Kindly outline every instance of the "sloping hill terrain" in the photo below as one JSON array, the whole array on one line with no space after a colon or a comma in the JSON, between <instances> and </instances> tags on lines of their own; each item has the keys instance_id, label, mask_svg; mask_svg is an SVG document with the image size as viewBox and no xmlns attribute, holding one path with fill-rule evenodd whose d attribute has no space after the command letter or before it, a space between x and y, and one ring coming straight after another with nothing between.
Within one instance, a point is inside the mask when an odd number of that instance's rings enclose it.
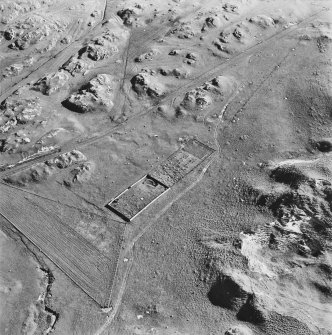
<instances>
[{"instance_id":1,"label":"sloping hill terrain","mask_svg":"<svg viewBox=\"0 0 332 335\"><path fill-rule=\"evenodd\" d=\"M0 7L0 334L111 335L151 334L172 335L331 334L332 292L332 164L331 5L329 1L285 0L134 1L98 0L72 1L4 0Z\"/></svg>"}]
</instances>

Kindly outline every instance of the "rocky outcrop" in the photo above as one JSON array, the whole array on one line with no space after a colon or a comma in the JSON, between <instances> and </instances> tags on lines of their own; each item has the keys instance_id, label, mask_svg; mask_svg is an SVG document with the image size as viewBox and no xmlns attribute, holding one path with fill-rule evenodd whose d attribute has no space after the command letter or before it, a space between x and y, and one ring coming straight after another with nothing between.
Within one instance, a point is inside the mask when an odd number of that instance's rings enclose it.
<instances>
[{"instance_id":1,"label":"rocky outcrop","mask_svg":"<svg viewBox=\"0 0 332 335\"><path fill-rule=\"evenodd\" d=\"M70 80L70 76L66 71L62 70L59 71L54 73L49 74L46 76L40 79L35 83L33 87L34 89L39 91L45 95L51 95L55 93L67 85L69 80Z\"/></svg>"},{"instance_id":2,"label":"rocky outcrop","mask_svg":"<svg viewBox=\"0 0 332 335\"><path fill-rule=\"evenodd\" d=\"M63 64L62 68L74 76L78 74L82 74L93 66L91 64L89 61L85 60L76 57L72 57L64 64Z\"/></svg>"},{"instance_id":3,"label":"rocky outcrop","mask_svg":"<svg viewBox=\"0 0 332 335\"><path fill-rule=\"evenodd\" d=\"M249 22L254 24L260 27L265 29L274 25L275 23L274 19L268 16L264 15L256 15L258 16L251 17L249 20Z\"/></svg>"},{"instance_id":4,"label":"rocky outcrop","mask_svg":"<svg viewBox=\"0 0 332 335\"><path fill-rule=\"evenodd\" d=\"M226 331L224 335L253 335L253 333L250 328L246 327L248 326L241 325L237 325L230 328Z\"/></svg>"},{"instance_id":5,"label":"rocky outcrop","mask_svg":"<svg viewBox=\"0 0 332 335\"><path fill-rule=\"evenodd\" d=\"M100 74L93 79L85 86L76 93L73 94L67 99L63 102L63 105L73 111L80 113L88 113L100 111L109 112L111 111L114 105L112 99L113 99L115 84L113 76L106 74Z\"/></svg>"},{"instance_id":6,"label":"rocky outcrop","mask_svg":"<svg viewBox=\"0 0 332 335\"><path fill-rule=\"evenodd\" d=\"M165 92L165 88L162 84L158 82L157 78L148 73L143 72L138 74L131 79L132 88L138 95L143 96L145 96L144 95L149 97L154 98L162 96Z\"/></svg>"},{"instance_id":7,"label":"rocky outcrop","mask_svg":"<svg viewBox=\"0 0 332 335\"><path fill-rule=\"evenodd\" d=\"M3 72L3 76L6 77L16 76L20 74L23 70L24 69L24 65L19 63L17 64L13 64L5 68Z\"/></svg>"},{"instance_id":8,"label":"rocky outcrop","mask_svg":"<svg viewBox=\"0 0 332 335\"><path fill-rule=\"evenodd\" d=\"M41 112L41 108L39 98L37 97L29 99L22 99L12 96L7 98L0 108L0 133L5 133L12 129L16 127L17 124L25 124L35 119Z\"/></svg>"},{"instance_id":9,"label":"rocky outcrop","mask_svg":"<svg viewBox=\"0 0 332 335\"><path fill-rule=\"evenodd\" d=\"M76 163L80 163L85 162L87 158L84 154L77 150L72 150L72 151L61 154L50 160L46 161L42 163L38 163L27 169L20 172L14 174L6 178L6 182L17 185L21 186L25 186L30 183L37 183L42 182L46 180L60 169L64 169L69 167Z\"/></svg>"},{"instance_id":10,"label":"rocky outcrop","mask_svg":"<svg viewBox=\"0 0 332 335\"><path fill-rule=\"evenodd\" d=\"M249 187L243 196L251 203L270 212L274 216L274 221L261 225L254 231L241 232L239 240L234 240L228 254L230 258L236 256L237 261L228 262L226 257L220 258L221 244L216 243L216 237L205 238L201 241L209 248L210 257L208 267L213 275L208 297L213 304L233 311L239 320L264 327L277 318L279 323L286 322L290 319L301 329L310 329L316 331L317 327L321 329L330 329L332 325L329 316L332 294L332 268L330 264L332 235L332 184L330 180L332 173L332 156L328 153L311 160L305 159L292 159L276 163L271 163L266 166L266 173L272 178L267 182Z\"/></svg>"},{"instance_id":11,"label":"rocky outcrop","mask_svg":"<svg viewBox=\"0 0 332 335\"><path fill-rule=\"evenodd\" d=\"M220 275L212 286L208 294L209 299L212 304L237 311L239 311L243 305L247 302L251 293L247 291L230 276L226 275Z\"/></svg>"},{"instance_id":12,"label":"rocky outcrop","mask_svg":"<svg viewBox=\"0 0 332 335\"><path fill-rule=\"evenodd\" d=\"M127 9L122 9L117 12L117 14L122 20L124 25L129 26L131 26L133 23L137 15L133 9L125 8Z\"/></svg>"},{"instance_id":13,"label":"rocky outcrop","mask_svg":"<svg viewBox=\"0 0 332 335\"><path fill-rule=\"evenodd\" d=\"M105 46L105 45L94 44L90 43L85 47L83 51L87 54L88 58L92 59L94 61L98 61L103 60L110 57L112 55L119 52L118 48L114 45Z\"/></svg>"},{"instance_id":14,"label":"rocky outcrop","mask_svg":"<svg viewBox=\"0 0 332 335\"><path fill-rule=\"evenodd\" d=\"M325 153L330 152L332 151L332 138L326 138L316 141L315 145L318 150Z\"/></svg>"}]
</instances>

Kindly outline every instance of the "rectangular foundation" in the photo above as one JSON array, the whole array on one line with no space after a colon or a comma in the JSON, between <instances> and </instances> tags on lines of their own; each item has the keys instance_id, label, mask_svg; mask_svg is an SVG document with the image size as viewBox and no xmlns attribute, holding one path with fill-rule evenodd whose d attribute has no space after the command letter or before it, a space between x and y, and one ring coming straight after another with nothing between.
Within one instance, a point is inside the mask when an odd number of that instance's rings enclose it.
<instances>
[{"instance_id":1,"label":"rectangular foundation","mask_svg":"<svg viewBox=\"0 0 332 335\"><path fill-rule=\"evenodd\" d=\"M107 207L125 220L130 221L135 217L143 210L164 193L168 190L168 187L161 183L155 179L149 176L145 176L135 183L120 194L109 203L108 203Z\"/></svg>"},{"instance_id":2,"label":"rectangular foundation","mask_svg":"<svg viewBox=\"0 0 332 335\"><path fill-rule=\"evenodd\" d=\"M192 140L187 142L184 146L175 152L159 165L142 178L122 192L105 206L126 221L131 221L140 213L150 205L162 195L170 188L196 167L215 151L197 140Z\"/></svg>"},{"instance_id":3,"label":"rectangular foundation","mask_svg":"<svg viewBox=\"0 0 332 335\"><path fill-rule=\"evenodd\" d=\"M181 148L174 153L166 160L159 165L149 173L149 175L169 187L172 187L175 183L179 182L182 178L196 167L205 159L215 151L213 149L200 142L196 140L192 140L187 142L185 146Z\"/></svg>"}]
</instances>

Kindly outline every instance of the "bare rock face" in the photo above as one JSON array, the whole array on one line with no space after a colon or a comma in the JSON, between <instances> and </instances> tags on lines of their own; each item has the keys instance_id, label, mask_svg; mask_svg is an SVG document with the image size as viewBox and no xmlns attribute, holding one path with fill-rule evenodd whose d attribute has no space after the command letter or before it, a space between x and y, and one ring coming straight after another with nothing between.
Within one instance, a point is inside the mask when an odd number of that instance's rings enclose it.
<instances>
[{"instance_id":1,"label":"bare rock face","mask_svg":"<svg viewBox=\"0 0 332 335\"><path fill-rule=\"evenodd\" d=\"M229 54L233 54L233 50L231 48L227 47L224 45L222 44L225 42L220 42L220 38L215 40L212 43L218 50L224 53Z\"/></svg>"},{"instance_id":2,"label":"bare rock face","mask_svg":"<svg viewBox=\"0 0 332 335\"><path fill-rule=\"evenodd\" d=\"M253 333L251 329L246 326L242 325L237 325L230 328L226 331L224 335L253 335Z\"/></svg>"},{"instance_id":3,"label":"bare rock face","mask_svg":"<svg viewBox=\"0 0 332 335\"><path fill-rule=\"evenodd\" d=\"M77 58L71 61L74 62L79 63L78 59L79 60L89 63L89 59L95 62L102 61L111 57L119 52L119 48L121 44L126 38L126 31L117 29L115 31L112 29L108 29L93 39L84 47L79 51Z\"/></svg>"},{"instance_id":4,"label":"bare rock face","mask_svg":"<svg viewBox=\"0 0 332 335\"><path fill-rule=\"evenodd\" d=\"M203 110L207 109L212 103L218 99L223 96L229 95L236 87L236 83L234 79L235 78L223 76L218 76L209 81L205 82L204 84L197 87L185 93L184 97L177 109L178 111L185 110L190 113L192 113Z\"/></svg>"},{"instance_id":5,"label":"bare rock face","mask_svg":"<svg viewBox=\"0 0 332 335\"><path fill-rule=\"evenodd\" d=\"M220 274L212 286L208 294L208 297L212 304L229 309L235 312L238 319L242 321L249 322L253 324L262 324L269 318L268 310L265 305L265 302L254 293L251 290L250 280L244 276L240 276L237 274L228 273L226 274Z\"/></svg>"},{"instance_id":6,"label":"bare rock face","mask_svg":"<svg viewBox=\"0 0 332 335\"><path fill-rule=\"evenodd\" d=\"M11 118L12 117L6 118L8 117L2 117L0 120L0 133L5 133L9 131L10 129L15 128L15 127L17 124L17 119L15 117Z\"/></svg>"},{"instance_id":7,"label":"bare rock face","mask_svg":"<svg viewBox=\"0 0 332 335\"><path fill-rule=\"evenodd\" d=\"M3 34L5 39L7 40L11 40L15 38L17 33L16 32L13 28L9 28L3 32L5 33Z\"/></svg>"},{"instance_id":8,"label":"bare rock face","mask_svg":"<svg viewBox=\"0 0 332 335\"><path fill-rule=\"evenodd\" d=\"M73 151L63 153L52 159L42 163L38 163L29 168L22 171L14 174L7 178L6 177L6 181L12 184L21 186L25 186L30 183L36 183L43 182L56 173L58 169L64 169L69 167L76 163L80 163L85 162L87 158L84 154L77 150L71 150Z\"/></svg>"},{"instance_id":9,"label":"bare rock face","mask_svg":"<svg viewBox=\"0 0 332 335\"><path fill-rule=\"evenodd\" d=\"M277 167L271 171L270 175L276 182L283 183L295 188L300 186L303 182L309 181L308 177L299 169L296 166L292 165L286 165L286 164Z\"/></svg>"},{"instance_id":10,"label":"bare rock face","mask_svg":"<svg viewBox=\"0 0 332 335\"><path fill-rule=\"evenodd\" d=\"M216 285L222 293L218 295L222 306L233 309L243 302L245 297L246 301L237 312L237 319L255 324L265 322L272 312L293 317L303 324L308 327L321 327L327 329L331 329L332 324L328 315L332 296L331 283L330 248L332 237L332 184L330 180L332 173L332 157L329 152L314 159L296 159L270 164L266 169L271 178L271 185L258 186L251 191L251 200L254 204L268 208L276 220L258 228L256 232L242 232L240 251L247 261L247 270L238 272L228 269L227 274L231 273L236 285L223 277L212 286L211 291ZM250 289L244 284L250 281ZM296 294L297 300L290 299ZM326 308L321 308L322 304L326 304ZM228 287L233 284L231 291ZM233 294L226 294L229 290Z\"/></svg>"},{"instance_id":11,"label":"bare rock face","mask_svg":"<svg viewBox=\"0 0 332 335\"><path fill-rule=\"evenodd\" d=\"M90 59L97 61L105 59L118 52L118 48L115 45L111 46L107 46L96 44L89 44L85 49L85 51Z\"/></svg>"},{"instance_id":12,"label":"bare rock face","mask_svg":"<svg viewBox=\"0 0 332 335\"><path fill-rule=\"evenodd\" d=\"M96 99L95 95L90 92L84 90L76 94L71 95L64 103L64 106L72 110L73 111L80 113L87 113L91 112L96 111Z\"/></svg>"},{"instance_id":13,"label":"bare rock face","mask_svg":"<svg viewBox=\"0 0 332 335\"><path fill-rule=\"evenodd\" d=\"M214 28L219 27L221 23L220 22L220 18L211 16L206 18L201 30L202 32L206 31L209 28Z\"/></svg>"},{"instance_id":14,"label":"bare rock face","mask_svg":"<svg viewBox=\"0 0 332 335\"><path fill-rule=\"evenodd\" d=\"M199 57L198 57L197 53L196 53L191 52L186 54L184 62L190 65L195 64L197 61Z\"/></svg>"},{"instance_id":15,"label":"bare rock face","mask_svg":"<svg viewBox=\"0 0 332 335\"><path fill-rule=\"evenodd\" d=\"M14 185L23 186L25 186L30 183L36 183L41 182L47 180L49 176L53 173L53 168L48 166L43 163L40 163L35 165L28 170L22 172L18 174L15 174L5 179L5 181Z\"/></svg>"},{"instance_id":16,"label":"bare rock face","mask_svg":"<svg viewBox=\"0 0 332 335\"><path fill-rule=\"evenodd\" d=\"M230 33L225 31L222 31L219 36L219 38L218 38L221 43L229 43Z\"/></svg>"},{"instance_id":17,"label":"bare rock face","mask_svg":"<svg viewBox=\"0 0 332 335\"><path fill-rule=\"evenodd\" d=\"M332 159L326 157L317 160L300 162L287 161L270 168L270 175L276 183L284 185L281 191L272 193L261 190L259 191L255 201L259 205L267 206L273 213L276 220L270 224L271 228L270 236L274 235L270 240L270 247L276 250L287 248L300 255L306 257L321 257L328 250L330 241L332 241L332 208L331 204L332 194L332 185L330 181L324 177L332 174L332 164L323 161ZM321 165L324 164L324 175L320 176Z\"/></svg>"},{"instance_id":18,"label":"bare rock face","mask_svg":"<svg viewBox=\"0 0 332 335\"><path fill-rule=\"evenodd\" d=\"M269 317L269 312L265 305L263 299L258 298L255 294L251 294L248 298L244 305L241 307L237 314L237 318L240 320L254 324L263 324Z\"/></svg>"},{"instance_id":19,"label":"bare rock face","mask_svg":"<svg viewBox=\"0 0 332 335\"><path fill-rule=\"evenodd\" d=\"M62 30L63 26L49 21L47 22L38 16L34 16L24 17L24 15L21 19L17 20L14 26L14 30L12 27L7 31L6 38L13 41L8 47L15 50L22 50L26 49L35 44L43 40L48 39L51 45L54 36L58 34Z\"/></svg>"},{"instance_id":20,"label":"bare rock face","mask_svg":"<svg viewBox=\"0 0 332 335\"><path fill-rule=\"evenodd\" d=\"M222 307L238 311L245 305L251 294L252 293L248 292L230 276L226 275L221 275L216 281L211 288L208 294L209 299L212 304Z\"/></svg>"},{"instance_id":21,"label":"bare rock face","mask_svg":"<svg viewBox=\"0 0 332 335\"><path fill-rule=\"evenodd\" d=\"M222 5L223 10L226 12L231 12L238 13L238 6L234 5L230 3L224 3L226 4Z\"/></svg>"},{"instance_id":22,"label":"bare rock face","mask_svg":"<svg viewBox=\"0 0 332 335\"><path fill-rule=\"evenodd\" d=\"M26 136L25 132L19 131L18 132L10 134L6 139L0 139L0 152L6 152L10 154L15 153L19 151L21 146L30 143L30 138Z\"/></svg>"},{"instance_id":23,"label":"bare rock face","mask_svg":"<svg viewBox=\"0 0 332 335\"><path fill-rule=\"evenodd\" d=\"M81 74L88 70L91 66L90 62L76 57L72 57L64 64L62 68L74 76L78 74Z\"/></svg>"},{"instance_id":24,"label":"bare rock face","mask_svg":"<svg viewBox=\"0 0 332 335\"><path fill-rule=\"evenodd\" d=\"M90 179L95 167L94 163L90 161L89 161L81 164L71 171L72 176L73 176L72 180L74 183L77 182L81 183L86 181L86 180Z\"/></svg>"},{"instance_id":25,"label":"bare rock face","mask_svg":"<svg viewBox=\"0 0 332 335\"><path fill-rule=\"evenodd\" d=\"M18 124L25 124L31 121L37 117L41 112L41 108L39 98L21 99L14 97L7 98L3 104L0 108L0 133L5 133L14 128Z\"/></svg>"},{"instance_id":26,"label":"bare rock face","mask_svg":"<svg viewBox=\"0 0 332 335\"><path fill-rule=\"evenodd\" d=\"M332 155L328 152L313 159L292 159L267 165L266 172L270 177L268 184L257 181L257 186L247 189L248 201L258 206L267 208L274 217L274 221L259 226L256 231L241 232L239 240L233 242L232 251L228 254L230 258L238 252L237 265L220 258L221 244L216 243L216 236L202 239L202 243L208 246L211 257L208 262L210 271L209 278L215 278L212 282L208 297L212 304L234 311L239 320L262 326L267 324L276 318L282 323L291 318L295 319L300 329L331 329L332 323L329 314L332 298L332 268L330 264L332 233L332 184L330 180L332 176ZM226 334L241 334L243 333L229 330Z\"/></svg>"},{"instance_id":27,"label":"bare rock face","mask_svg":"<svg viewBox=\"0 0 332 335\"><path fill-rule=\"evenodd\" d=\"M131 80L133 90L139 95L144 96L144 95L149 97L154 98L162 96L165 92L165 89L163 85L158 82L157 78L147 73L143 72L142 72L133 77Z\"/></svg>"},{"instance_id":28,"label":"bare rock face","mask_svg":"<svg viewBox=\"0 0 332 335\"><path fill-rule=\"evenodd\" d=\"M316 146L319 151L324 152L331 152L332 150L332 138L325 138L320 140L319 139L316 143Z\"/></svg>"},{"instance_id":29,"label":"bare rock face","mask_svg":"<svg viewBox=\"0 0 332 335\"><path fill-rule=\"evenodd\" d=\"M86 113L100 111L110 112L113 107L113 100L114 84L115 86L114 80L112 76L107 74L100 74L93 79L84 87L76 93L72 94L68 99L63 102L64 106L76 112L81 113Z\"/></svg>"},{"instance_id":30,"label":"bare rock face","mask_svg":"<svg viewBox=\"0 0 332 335\"><path fill-rule=\"evenodd\" d=\"M171 34L176 36L180 39L192 39L196 34L191 25L191 23L182 22L181 24L177 26L170 30L168 34L171 35Z\"/></svg>"},{"instance_id":31,"label":"bare rock face","mask_svg":"<svg viewBox=\"0 0 332 335\"><path fill-rule=\"evenodd\" d=\"M159 73L163 75L164 76L172 76L176 78L180 78L183 79L188 77L189 73L186 69L180 68L176 68L172 69L167 67L162 67L158 69Z\"/></svg>"},{"instance_id":32,"label":"bare rock face","mask_svg":"<svg viewBox=\"0 0 332 335\"><path fill-rule=\"evenodd\" d=\"M270 17L265 15L260 15L252 17L249 20L249 22L254 24L260 26L260 27L265 29L274 25L275 23L273 19L273 18Z\"/></svg>"},{"instance_id":33,"label":"bare rock face","mask_svg":"<svg viewBox=\"0 0 332 335\"><path fill-rule=\"evenodd\" d=\"M135 11L132 9L126 8L128 9L123 9L118 11L117 14L122 20L124 24L124 25L131 26L133 23L135 19L136 15Z\"/></svg>"},{"instance_id":34,"label":"bare rock face","mask_svg":"<svg viewBox=\"0 0 332 335\"><path fill-rule=\"evenodd\" d=\"M9 48L15 50L22 50L27 49L30 45L29 41L27 40L17 39L16 41L9 45Z\"/></svg>"},{"instance_id":35,"label":"bare rock face","mask_svg":"<svg viewBox=\"0 0 332 335\"><path fill-rule=\"evenodd\" d=\"M46 162L46 165L51 166L56 166L56 167L61 169L66 168L73 164L74 163L78 162L82 162L86 160L86 158L84 154L77 150L72 150L72 151L61 154L55 158Z\"/></svg>"},{"instance_id":36,"label":"bare rock face","mask_svg":"<svg viewBox=\"0 0 332 335\"><path fill-rule=\"evenodd\" d=\"M13 64L4 69L3 76L5 77L16 76L20 74L23 70L24 69L24 65L22 64Z\"/></svg>"},{"instance_id":37,"label":"bare rock face","mask_svg":"<svg viewBox=\"0 0 332 335\"><path fill-rule=\"evenodd\" d=\"M146 60L152 60L158 53L158 51L156 50L151 50L151 51L144 53L139 56L135 58L135 62L139 62L138 63L142 62Z\"/></svg>"},{"instance_id":38,"label":"bare rock face","mask_svg":"<svg viewBox=\"0 0 332 335\"><path fill-rule=\"evenodd\" d=\"M197 88L195 89L190 91L186 93L182 103L180 104L186 109L190 110L198 108L204 108L212 103L212 100L207 91L201 88Z\"/></svg>"},{"instance_id":39,"label":"bare rock face","mask_svg":"<svg viewBox=\"0 0 332 335\"><path fill-rule=\"evenodd\" d=\"M238 28L235 28L233 32L233 36L239 40L240 40L243 35L242 31Z\"/></svg>"},{"instance_id":40,"label":"bare rock face","mask_svg":"<svg viewBox=\"0 0 332 335\"><path fill-rule=\"evenodd\" d=\"M53 73L49 74L46 76L37 81L34 85L34 89L39 91L43 93L45 95L50 95L58 91L62 88L65 87L70 79L70 75L65 71L64 70L60 70L60 71Z\"/></svg>"}]
</instances>

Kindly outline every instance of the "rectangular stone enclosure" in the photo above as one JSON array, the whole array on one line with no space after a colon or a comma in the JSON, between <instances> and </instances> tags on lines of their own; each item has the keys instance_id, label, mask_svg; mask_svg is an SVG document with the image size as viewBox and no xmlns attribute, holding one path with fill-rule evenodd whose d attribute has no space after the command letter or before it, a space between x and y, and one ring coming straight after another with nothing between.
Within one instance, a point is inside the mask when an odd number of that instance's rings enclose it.
<instances>
[{"instance_id":1,"label":"rectangular stone enclosure","mask_svg":"<svg viewBox=\"0 0 332 335\"><path fill-rule=\"evenodd\" d=\"M170 188L196 167L215 151L211 148L197 140L190 140L182 147L175 152L159 165L152 170L145 176L129 187L107 204L106 207L115 213L126 221L130 221L136 217L141 212L150 205Z\"/></svg>"},{"instance_id":2,"label":"rectangular stone enclosure","mask_svg":"<svg viewBox=\"0 0 332 335\"><path fill-rule=\"evenodd\" d=\"M125 220L130 221L140 213L144 209L148 206L165 192L168 190L168 187L164 185L150 176L146 175L135 183L129 187L110 202L107 207Z\"/></svg>"}]
</instances>

